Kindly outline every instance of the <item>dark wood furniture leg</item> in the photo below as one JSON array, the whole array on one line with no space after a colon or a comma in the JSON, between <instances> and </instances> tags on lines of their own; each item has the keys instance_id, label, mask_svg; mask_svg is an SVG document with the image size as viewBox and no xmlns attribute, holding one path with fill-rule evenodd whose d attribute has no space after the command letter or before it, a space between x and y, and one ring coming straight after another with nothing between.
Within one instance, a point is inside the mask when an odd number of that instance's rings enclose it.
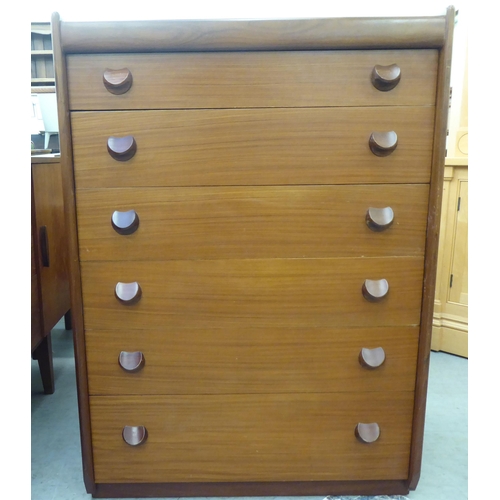
<instances>
[{"instance_id":1,"label":"dark wood furniture leg","mask_svg":"<svg viewBox=\"0 0 500 500\"><path fill-rule=\"evenodd\" d=\"M34 351L33 354L33 359L38 361L43 386L45 394L53 394L55 390L52 348L50 332L40 343Z\"/></svg>"}]
</instances>

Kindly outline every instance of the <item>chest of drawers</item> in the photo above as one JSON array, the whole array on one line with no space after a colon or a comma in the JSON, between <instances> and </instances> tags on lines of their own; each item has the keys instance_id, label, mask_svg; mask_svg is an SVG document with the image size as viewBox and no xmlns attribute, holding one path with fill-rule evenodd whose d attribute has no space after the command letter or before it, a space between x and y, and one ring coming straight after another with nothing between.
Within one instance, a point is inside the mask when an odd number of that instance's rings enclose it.
<instances>
[{"instance_id":1,"label":"chest of drawers","mask_svg":"<svg viewBox=\"0 0 500 500\"><path fill-rule=\"evenodd\" d=\"M70 240L72 301L85 485L95 497L374 494L398 494L416 488L420 472L449 86L453 10L445 15L427 18L71 23L53 17L57 89Z\"/></svg>"}]
</instances>

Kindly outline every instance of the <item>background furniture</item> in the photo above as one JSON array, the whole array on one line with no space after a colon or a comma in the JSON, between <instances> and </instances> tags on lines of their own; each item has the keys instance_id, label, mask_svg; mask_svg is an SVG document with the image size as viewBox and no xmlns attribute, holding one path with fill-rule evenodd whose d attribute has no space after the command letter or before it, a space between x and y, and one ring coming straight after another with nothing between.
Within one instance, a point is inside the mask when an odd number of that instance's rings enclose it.
<instances>
[{"instance_id":1,"label":"background furniture","mask_svg":"<svg viewBox=\"0 0 500 500\"><path fill-rule=\"evenodd\" d=\"M431 349L444 351L461 356L468 357L468 43L467 26L459 14L455 31L453 52L454 56L451 76L452 86L449 120L448 126L447 155L445 166L440 238L438 260L438 275L434 311L433 331Z\"/></svg>"},{"instance_id":2,"label":"background furniture","mask_svg":"<svg viewBox=\"0 0 500 500\"><path fill-rule=\"evenodd\" d=\"M65 315L65 329L71 329L67 242L61 172L60 157L52 155L32 156L31 161L32 202L31 245L31 312L32 316L31 339L31 349L33 358L38 360L45 393L50 394L54 392L54 379L50 333L58 321Z\"/></svg>"},{"instance_id":3,"label":"background furniture","mask_svg":"<svg viewBox=\"0 0 500 500\"><path fill-rule=\"evenodd\" d=\"M196 21L101 23L63 23L55 13L53 28L61 130L72 130L60 138L70 235L71 275L85 485L94 496L229 496L238 495L399 494L415 488L419 478L435 284L449 89L450 48L455 13L451 7L445 16L421 19L338 19L242 22Z\"/></svg>"},{"instance_id":4,"label":"background furniture","mask_svg":"<svg viewBox=\"0 0 500 500\"><path fill-rule=\"evenodd\" d=\"M441 350L468 358L468 158L454 158L446 160L443 197L442 225L439 251L438 270L438 277L435 302L432 340L431 349L436 350Z\"/></svg>"},{"instance_id":5,"label":"background furniture","mask_svg":"<svg viewBox=\"0 0 500 500\"><path fill-rule=\"evenodd\" d=\"M49 22L35 22L31 24L31 86L55 86L55 81L51 32L51 27Z\"/></svg>"}]
</instances>

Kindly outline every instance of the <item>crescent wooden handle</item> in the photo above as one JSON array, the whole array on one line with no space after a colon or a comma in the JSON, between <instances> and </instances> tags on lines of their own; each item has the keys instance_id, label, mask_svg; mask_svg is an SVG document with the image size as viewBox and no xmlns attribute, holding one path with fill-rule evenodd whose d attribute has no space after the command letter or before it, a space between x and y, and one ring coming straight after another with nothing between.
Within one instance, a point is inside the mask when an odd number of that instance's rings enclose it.
<instances>
[{"instance_id":1,"label":"crescent wooden handle","mask_svg":"<svg viewBox=\"0 0 500 500\"><path fill-rule=\"evenodd\" d=\"M380 367L385 361L385 350L381 347L371 349L367 348L362 348L359 355L359 362L362 367L369 369L374 369Z\"/></svg>"},{"instance_id":2,"label":"crescent wooden handle","mask_svg":"<svg viewBox=\"0 0 500 500\"><path fill-rule=\"evenodd\" d=\"M376 208L370 207L367 212L365 218L367 226L374 232L380 232L385 230L389 228L392 224L394 220L394 213L391 207L380 208Z\"/></svg>"},{"instance_id":3,"label":"crescent wooden handle","mask_svg":"<svg viewBox=\"0 0 500 500\"><path fill-rule=\"evenodd\" d=\"M373 86L380 91L389 91L393 89L397 86L400 81L401 77L401 69L397 64L387 65L388 66L380 65L375 65L372 71L371 76L371 81Z\"/></svg>"},{"instance_id":4,"label":"crescent wooden handle","mask_svg":"<svg viewBox=\"0 0 500 500\"><path fill-rule=\"evenodd\" d=\"M107 143L107 150L111 157L118 161L127 161L131 159L136 153L137 149L137 145L135 139L132 135L121 137L109 137Z\"/></svg>"},{"instance_id":5,"label":"crescent wooden handle","mask_svg":"<svg viewBox=\"0 0 500 500\"><path fill-rule=\"evenodd\" d=\"M396 149L398 144L398 138L396 132L392 131L387 131L385 132L374 132L370 135L369 142L369 147L373 154L377 156L382 157L388 156L393 153Z\"/></svg>"},{"instance_id":6,"label":"crescent wooden handle","mask_svg":"<svg viewBox=\"0 0 500 500\"><path fill-rule=\"evenodd\" d=\"M378 423L358 423L355 428L355 435L358 440L363 443L369 444L374 442L378 440L380 436L380 429Z\"/></svg>"},{"instance_id":7,"label":"crescent wooden handle","mask_svg":"<svg viewBox=\"0 0 500 500\"><path fill-rule=\"evenodd\" d=\"M103 74L103 82L105 87L109 92L113 94L118 95L124 94L129 91L132 85L133 81L132 74L128 68L116 69L118 70L110 69L106 69Z\"/></svg>"},{"instance_id":8,"label":"crescent wooden handle","mask_svg":"<svg viewBox=\"0 0 500 500\"><path fill-rule=\"evenodd\" d=\"M129 235L134 233L138 229L139 225L139 217L137 213L133 209L128 211L115 211L112 215L111 220L111 224L113 228L118 234L123 235Z\"/></svg>"},{"instance_id":9,"label":"crescent wooden handle","mask_svg":"<svg viewBox=\"0 0 500 500\"><path fill-rule=\"evenodd\" d=\"M145 359L143 353L139 351L131 352L122 351L120 353L118 361L121 368L130 373L134 373L140 371L144 367L145 363Z\"/></svg>"},{"instance_id":10,"label":"crescent wooden handle","mask_svg":"<svg viewBox=\"0 0 500 500\"><path fill-rule=\"evenodd\" d=\"M365 299L371 302L378 302L382 300L387 295L389 290L389 286L388 281L384 279L374 280L366 279L362 287L362 293Z\"/></svg>"},{"instance_id":11,"label":"crescent wooden handle","mask_svg":"<svg viewBox=\"0 0 500 500\"><path fill-rule=\"evenodd\" d=\"M142 295L142 291L140 285L136 282L127 283L117 282L115 289L115 295L119 302L125 305L131 305L136 303L140 300Z\"/></svg>"},{"instance_id":12,"label":"crescent wooden handle","mask_svg":"<svg viewBox=\"0 0 500 500\"><path fill-rule=\"evenodd\" d=\"M146 427L142 426L126 426L123 428L122 435L123 439L128 445L133 446L138 446L145 443L148 437L148 433Z\"/></svg>"}]
</instances>

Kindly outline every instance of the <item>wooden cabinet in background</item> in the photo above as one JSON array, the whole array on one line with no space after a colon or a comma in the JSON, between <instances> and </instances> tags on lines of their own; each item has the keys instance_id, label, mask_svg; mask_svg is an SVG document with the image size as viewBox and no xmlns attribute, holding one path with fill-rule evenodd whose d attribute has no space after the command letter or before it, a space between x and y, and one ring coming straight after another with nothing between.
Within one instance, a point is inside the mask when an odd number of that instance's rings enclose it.
<instances>
[{"instance_id":1,"label":"wooden cabinet in background","mask_svg":"<svg viewBox=\"0 0 500 500\"><path fill-rule=\"evenodd\" d=\"M444 351L468 358L468 158L448 158L446 162L445 171L438 264L437 283L435 301L432 340L431 349L437 351Z\"/></svg>"},{"instance_id":2,"label":"wooden cabinet in background","mask_svg":"<svg viewBox=\"0 0 500 500\"><path fill-rule=\"evenodd\" d=\"M32 204L32 243L31 252L32 300L31 349L33 358L38 360L45 394L54 393L54 381L50 332L61 318L65 316L66 329L70 329L70 304L65 219L60 160L59 156L48 156L31 157Z\"/></svg>"}]
</instances>

